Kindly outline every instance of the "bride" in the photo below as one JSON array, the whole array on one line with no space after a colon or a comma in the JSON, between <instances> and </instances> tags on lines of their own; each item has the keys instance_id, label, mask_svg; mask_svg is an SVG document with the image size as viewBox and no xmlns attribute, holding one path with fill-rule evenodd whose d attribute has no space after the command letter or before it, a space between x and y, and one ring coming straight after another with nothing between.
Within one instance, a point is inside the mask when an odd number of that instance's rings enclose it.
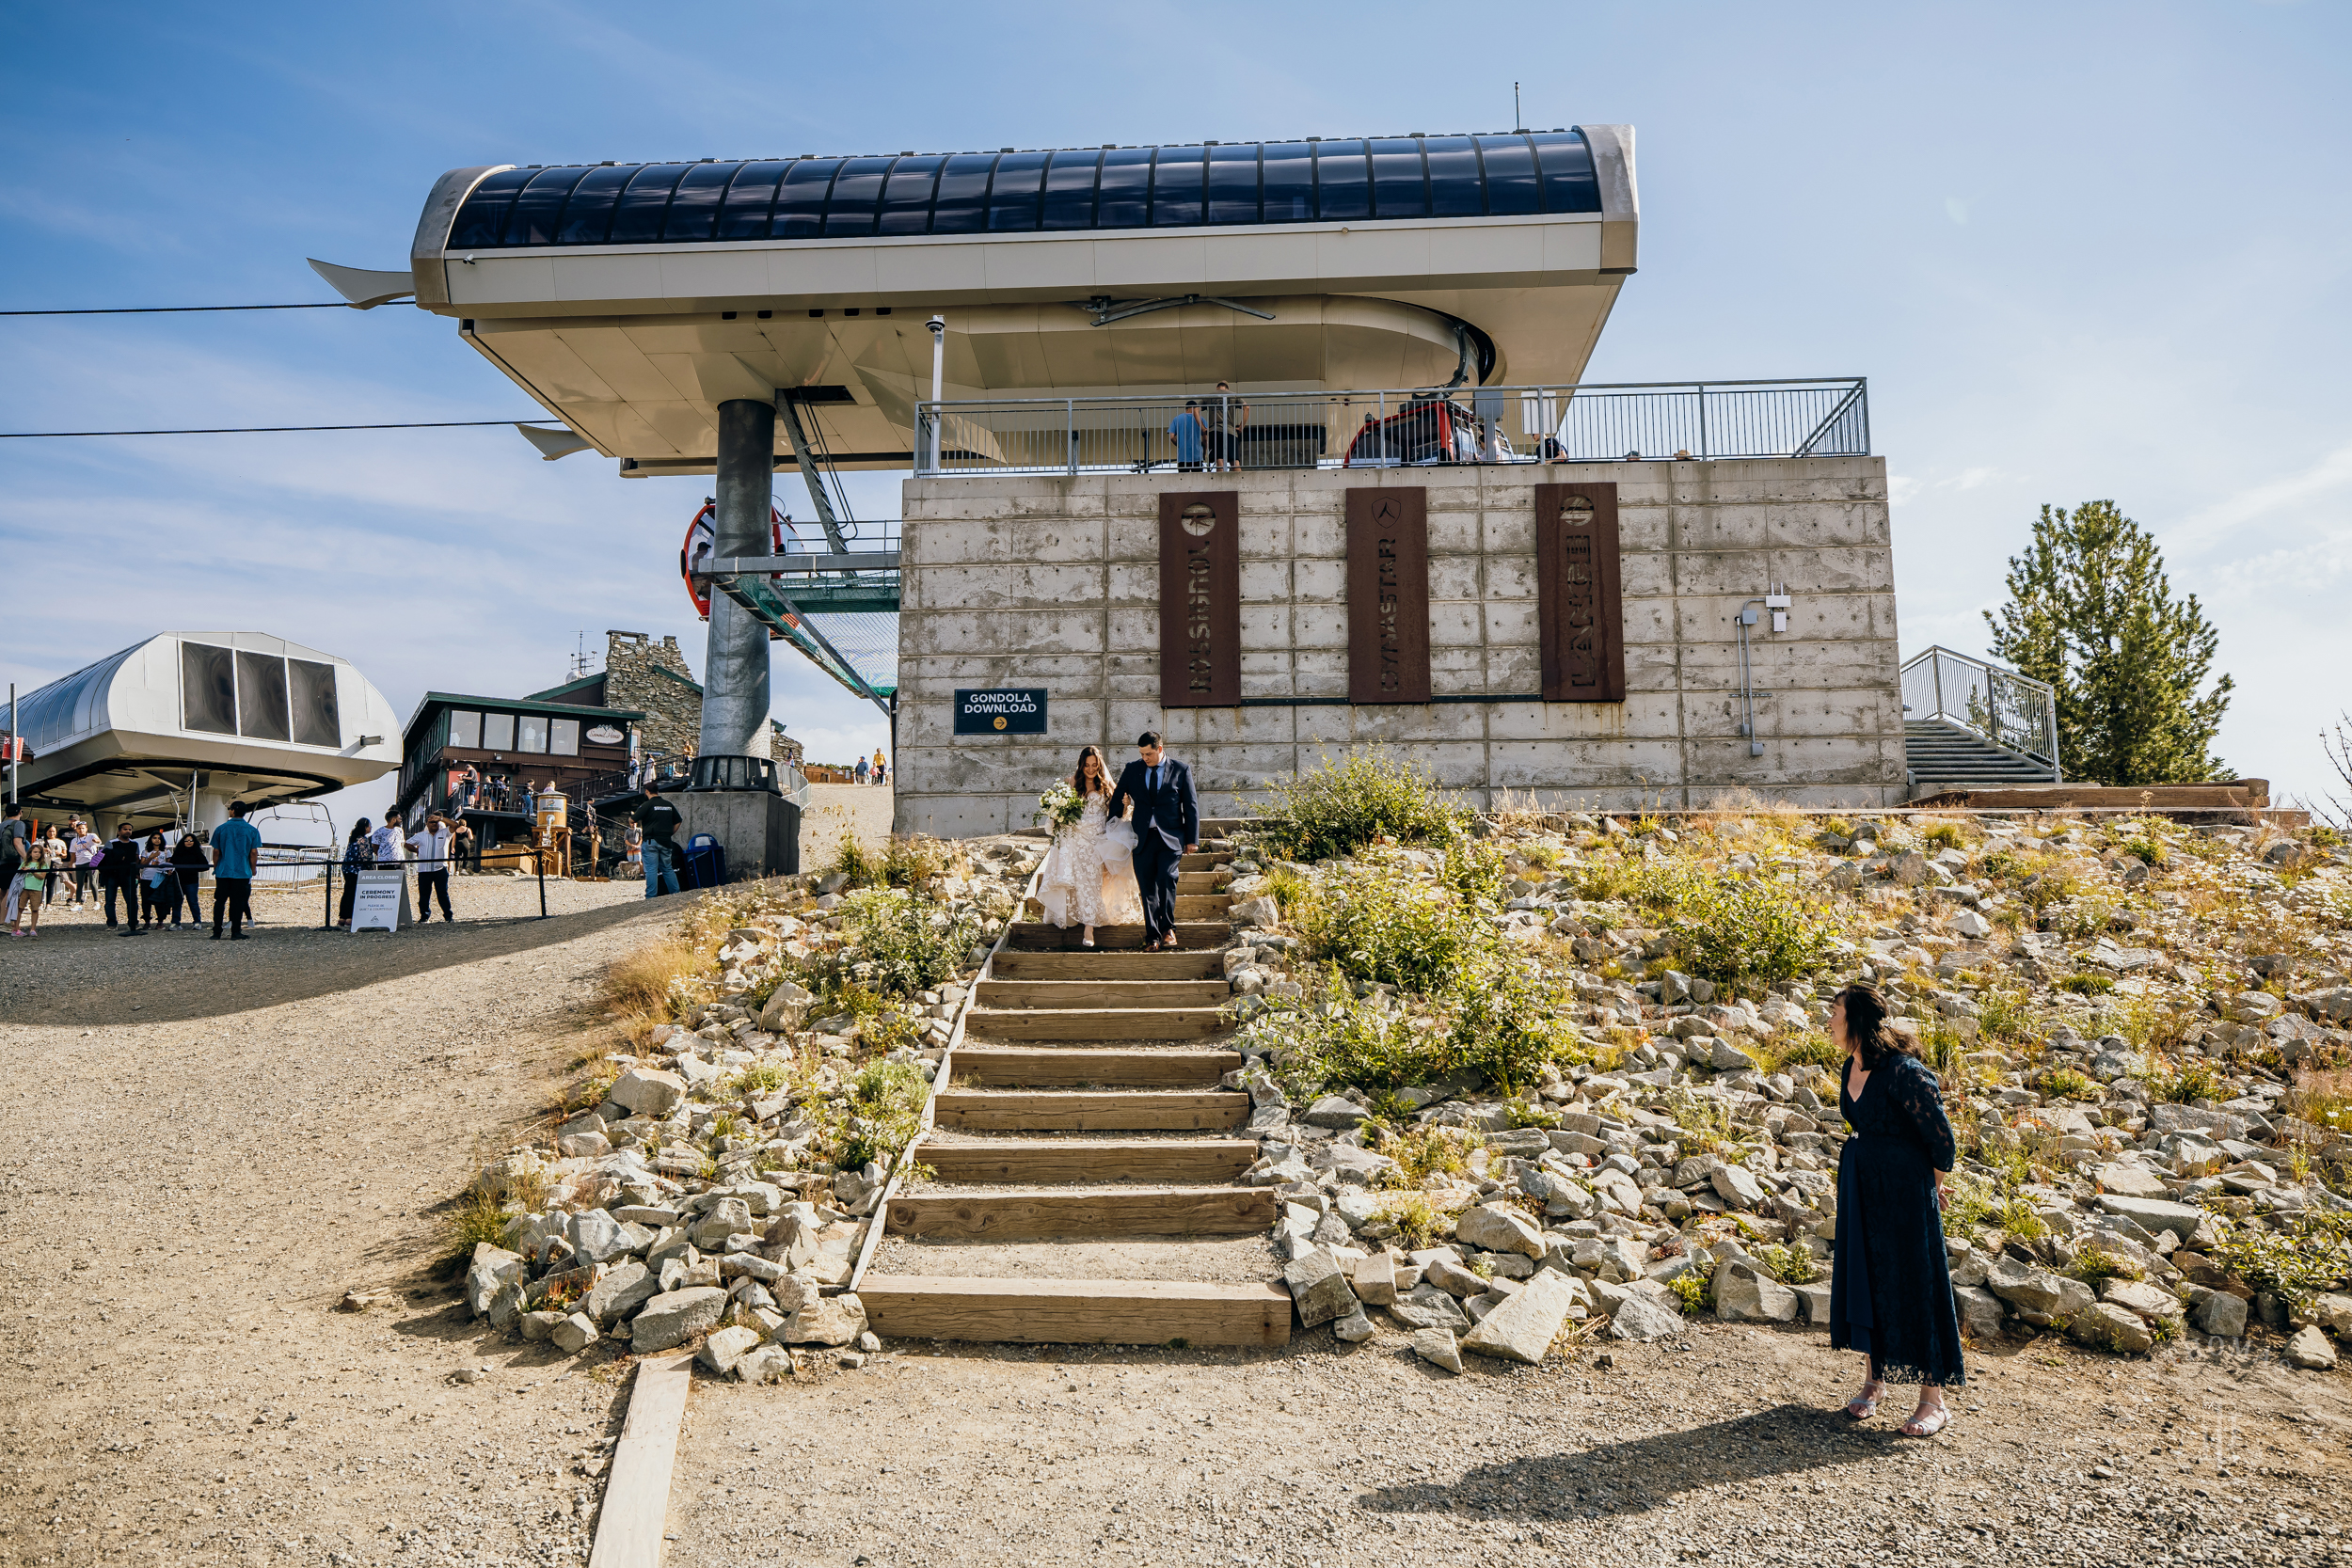
<instances>
[{"instance_id":1,"label":"bride","mask_svg":"<svg viewBox=\"0 0 2352 1568\"><path fill-rule=\"evenodd\" d=\"M1106 817L1110 785L1102 753L1091 744L1083 749L1071 786L1084 804L1078 819L1056 832L1037 894L1048 922L1058 927L1083 925L1082 946L1093 948L1096 926L1143 925L1142 901L1131 857L1136 841L1134 827L1122 818L1115 821Z\"/></svg>"}]
</instances>

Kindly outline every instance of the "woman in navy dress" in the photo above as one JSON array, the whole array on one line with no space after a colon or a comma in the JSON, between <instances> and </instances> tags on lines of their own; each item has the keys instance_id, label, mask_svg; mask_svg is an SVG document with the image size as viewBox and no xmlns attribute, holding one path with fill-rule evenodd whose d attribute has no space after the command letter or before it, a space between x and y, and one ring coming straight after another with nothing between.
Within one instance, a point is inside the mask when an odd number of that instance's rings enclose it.
<instances>
[{"instance_id":1,"label":"woman in navy dress","mask_svg":"<svg viewBox=\"0 0 2352 1568\"><path fill-rule=\"evenodd\" d=\"M1870 1418L1886 1383L1923 1385L1917 1410L1901 1430L1907 1436L1931 1436L1948 1421L1942 1390L1965 1385L1960 1334L1941 1224L1944 1180L1955 1162L1955 1142L1934 1074L1885 1025L1887 1006L1875 988L1858 983L1842 991L1831 1007L1830 1035L1848 1053L1839 1107L1852 1132L1840 1152L1831 1307L1832 1346L1865 1353L1869 1358L1868 1381L1845 1411L1856 1421Z\"/></svg>"}]
</instances>

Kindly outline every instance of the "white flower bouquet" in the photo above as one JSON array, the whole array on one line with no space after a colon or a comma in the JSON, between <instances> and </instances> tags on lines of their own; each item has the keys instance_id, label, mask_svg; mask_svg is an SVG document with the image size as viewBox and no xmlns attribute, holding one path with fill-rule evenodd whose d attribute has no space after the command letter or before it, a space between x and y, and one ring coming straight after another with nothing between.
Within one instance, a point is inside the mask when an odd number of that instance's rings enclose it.
<instances>
[{"instance_id":1,"label":"white flower bouquet","mask_svg":"<svg viewBox=\"0 0 2352 1568\"><path fill-rule=\"evenodd\" d=\"M1063 782L1041 793L1039 798L1039 810L1033 814L1032 823L1049 823L1057 832L1071 827L1080 820L1084 813L1084 800L1068 782Z\"/></svg>"}]
</instances>

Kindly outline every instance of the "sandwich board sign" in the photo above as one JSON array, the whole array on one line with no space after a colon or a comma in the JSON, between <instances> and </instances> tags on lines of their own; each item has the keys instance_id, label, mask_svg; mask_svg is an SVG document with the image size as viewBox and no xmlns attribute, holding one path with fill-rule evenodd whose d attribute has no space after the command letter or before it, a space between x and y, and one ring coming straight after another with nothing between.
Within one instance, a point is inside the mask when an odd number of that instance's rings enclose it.
<instances>
[{"instance_id":1,"label":"sandwich board sign","mask_svg":"<svg viewBox=\"0 0 2352 1568\"><path fill-rule=\"evenodd\" d=\"M354 934L364 929L396 930L404 924L414 924L409 899L407 875L400 870L363 870L356 873L353 920L351 929Z\"/></svg>"}]
</instances>

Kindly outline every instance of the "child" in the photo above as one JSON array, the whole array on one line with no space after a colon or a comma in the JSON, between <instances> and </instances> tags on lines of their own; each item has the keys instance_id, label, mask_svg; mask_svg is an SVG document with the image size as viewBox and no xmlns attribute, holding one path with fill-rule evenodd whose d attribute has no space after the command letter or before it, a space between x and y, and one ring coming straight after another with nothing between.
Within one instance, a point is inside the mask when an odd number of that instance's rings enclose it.
<instances>
[{"instance_id":1,"label":"child","mask_svg":"<svg viewBox=\"0 0 2352 1568\"><path fill-rule=\"evenodd\" d=\"M39 916L53 873L51 868L63 863L67 848L61 840L52 838L28 844L17 920L10 929L10 936L37 937Z\"/></svg>"}]
</instances>

